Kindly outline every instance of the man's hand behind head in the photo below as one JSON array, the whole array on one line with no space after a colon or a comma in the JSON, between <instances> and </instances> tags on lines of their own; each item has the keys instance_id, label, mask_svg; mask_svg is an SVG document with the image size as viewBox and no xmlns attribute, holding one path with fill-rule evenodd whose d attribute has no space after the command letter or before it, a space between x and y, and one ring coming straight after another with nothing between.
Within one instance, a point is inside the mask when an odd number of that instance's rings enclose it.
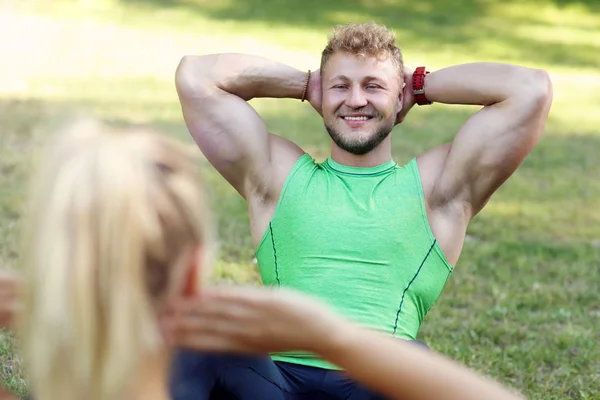
<instances>
[{"instance_id":1,"label":"man's hand behind head","mask_svg":"<svg viewBox=\"0 0 600 400\"><path fill-rule=\"evenodd\" d=\"M322 89L320 69L311 72L309 83L307 90L306 98L317 112L322 116Z\"/></svg>"},{"instance_id":2,"label":"man's hand behind head","mask_svg":"<svg viewBox=\"0 0 600 400\"><path fill-rule=\"evenodd\" d=\"M412 89L412 80L413 70L405 65L403 69L404 77L404 82L403 87L401 91L401 107L397 115L396 124L403 122L406 116L412 107L416 104L414 95Z\"/></svg>"}]
</instances>

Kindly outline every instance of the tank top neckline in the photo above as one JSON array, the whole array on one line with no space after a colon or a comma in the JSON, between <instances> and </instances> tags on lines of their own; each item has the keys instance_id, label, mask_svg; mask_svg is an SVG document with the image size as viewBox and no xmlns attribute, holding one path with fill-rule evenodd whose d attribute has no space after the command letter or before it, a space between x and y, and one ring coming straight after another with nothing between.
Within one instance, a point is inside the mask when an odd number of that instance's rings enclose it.
<instances>
[{"instance_id":1,"label":"tank top neckline","mask_svg":"<svg viewBox=\"0 0 600 400\"><path fill-rule=\"evenodd\" d=\"M361 167L345 165L339 163L335 161L329 156L326 160L327 166L332 170L336 172L353 175L361 175L366 176L379 174L395 168L397 164L394 160L390 159L390 160L382 164L376 166L370 167Z\"/></svg>"}]
</instances>

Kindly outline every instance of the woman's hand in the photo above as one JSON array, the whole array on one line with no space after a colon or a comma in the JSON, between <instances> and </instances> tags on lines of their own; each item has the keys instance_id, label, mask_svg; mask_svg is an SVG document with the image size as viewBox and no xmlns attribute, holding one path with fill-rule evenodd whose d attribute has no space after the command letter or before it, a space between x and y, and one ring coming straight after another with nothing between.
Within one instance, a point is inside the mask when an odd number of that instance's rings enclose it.
<instances>
[{"instance_id":1,"label":"woman's hand","mask_svg":"<svg viewBox=\"0 0 600 400\"><path fill-rule=\"evenodd\" d=\"M163 330L168 341L175 345L201 351L236 352L257 354L290 350L303 350L317 352L325 346L335 342L337 332L343 329L344 321L319 302L307 296L291 290L261 287L236 287L203 288L199 298L180 300L171 307L171 316L162 321Z\"/></svg>"}]
</instances>

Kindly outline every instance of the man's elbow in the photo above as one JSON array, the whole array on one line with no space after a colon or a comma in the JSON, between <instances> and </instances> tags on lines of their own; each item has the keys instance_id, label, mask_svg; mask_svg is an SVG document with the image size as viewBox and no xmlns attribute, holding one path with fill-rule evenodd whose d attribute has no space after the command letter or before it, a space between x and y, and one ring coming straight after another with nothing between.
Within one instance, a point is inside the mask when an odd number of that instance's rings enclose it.
<instances>
[{"instance_id":1,"label":"man's elbow","mask_svg":"<svg viewBox=\"0 0 600 400\"><path fill-rule=\"evenodd\" d=\"M193 98L202 97L207 96L211 86L207 71L203 66L202 57L186 55L182 57L176 70L175 77L175 83L177 91L180 97Z\"/></svg>"},{"instance_id":2,"label":"man's elbow","mask_svg":"<svg viewBox=\"0 0 600 400\"><path fill-rule=\"evenodd\" d=\"M528 76L524 79L523 86L526 91L526 99L532 108L541 113L546 113L549 111L553 98L553 88L551 79L547 71L540 69L532 69L528 71Z\"/></svg>"}]
</instances>

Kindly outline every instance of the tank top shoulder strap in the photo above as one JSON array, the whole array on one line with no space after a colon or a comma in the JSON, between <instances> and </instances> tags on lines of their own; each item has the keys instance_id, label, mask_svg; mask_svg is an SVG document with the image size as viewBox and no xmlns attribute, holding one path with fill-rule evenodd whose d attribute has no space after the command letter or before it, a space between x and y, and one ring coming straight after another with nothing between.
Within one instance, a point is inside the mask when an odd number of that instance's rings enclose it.
<instances>
[{"instance_id":1,"label":"tank top shoulder strap","mask_svg":"<svg viewBox=\"0 0 600 400\"><path fill-rule=\"evenodd\" d=\"M278 204L280 204L288 191L296 189L295 183L299 181L305 183L310 176L319 166L311 155L307 153L305 153L297 160L284 182L279 199Z\"/></svg>"}]
</instances>

